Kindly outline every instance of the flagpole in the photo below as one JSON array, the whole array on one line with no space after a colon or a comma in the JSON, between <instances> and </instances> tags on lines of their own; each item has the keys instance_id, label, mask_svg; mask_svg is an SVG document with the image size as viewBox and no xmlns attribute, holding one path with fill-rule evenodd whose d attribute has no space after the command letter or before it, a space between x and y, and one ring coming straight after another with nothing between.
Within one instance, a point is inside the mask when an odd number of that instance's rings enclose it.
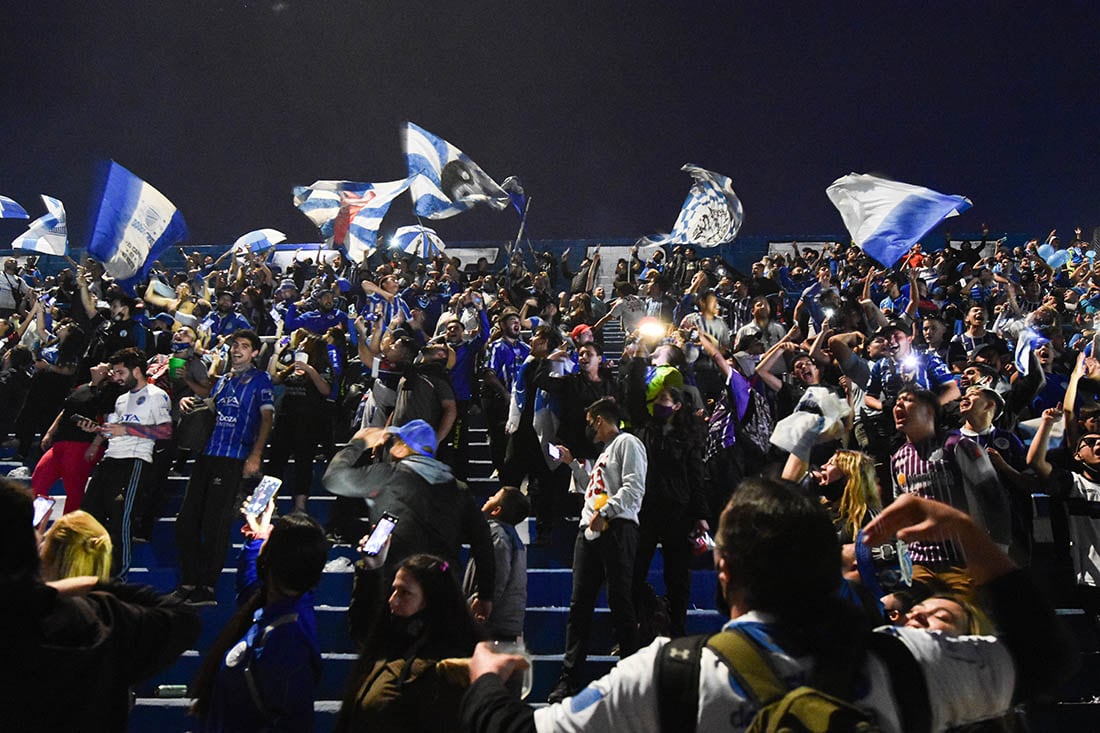
<instances>
[{"instance_id":1,"label":"flagpole","mask_svg":"<svg viewBox=\"0 0 1100 733\"><path fill-rule=\"evenodd\" d=\"M514 241L507 248L506 273L506 286L511 289L511 259L522 238L531 201L531 197L527 197L524 205L524 209L518 231Z\"/></svg>"}]
</instances>

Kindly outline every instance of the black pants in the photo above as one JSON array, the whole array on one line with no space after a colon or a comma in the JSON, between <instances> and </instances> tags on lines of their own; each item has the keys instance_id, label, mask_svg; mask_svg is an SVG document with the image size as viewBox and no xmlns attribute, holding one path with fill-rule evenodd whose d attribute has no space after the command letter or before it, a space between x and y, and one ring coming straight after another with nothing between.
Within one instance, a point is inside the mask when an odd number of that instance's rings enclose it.
<instances>
[{"instance_id":1,"label":"black pants","mask_svg":"<svg viewBox=\"0 0 1100 733\"><path fill-rule=\"evenodd\" d=\"M568 493L570 473L567 466L559 465L554 470L550 469L543 454L543 448L533 428L528 425L521 425L519 429L509 437L504 467L500 474L501 485L520 487L525 477L535 485L529 487L537 530L540 536L545 532L548 536L561 509L565 506L563 497Z\"/></svg>"},{"instance_id":2,"label":"black pants","mask_svg":"<svg viewBox=\"0 0 1100 733\"><path fill-rule=\"evenodd\" d=\"M491 458L495 469L503 473L508 443L509 441L505 428L509 413L509 401L498 396L483 397L482 403L486 418Z\"/></svg>"},{"instance_id":3,"label":"black pants","mask_svg":"<svg viewBox=\"0 0 1100 733\"><path fill-rule=\"evenodd\" d=\"M152 531L164 505L169 484L169 473L180 452L174 439L156 440L152 465L148 468L149 475L134 511L134 532L140 537L151 539Z\"/></svg>"},{"instance_id":4,"label":"black pants","mask_svg":"<svg viewBox=\"0 0 1100 733\"><path fill-rule=\"evenodd\" d=\"M688 516L686 507L654 502L643 507L639 515L639 542L634 569L633 584L634 598L637 603L640 590L646 581L650 565L658 544L662 546L663 566L663 577L669 604L670 630L674 637L683 636L690 593L691 572L690 567L692 555L689 539L694 523Z\"/></svg>"},{"instance_id":5,"label":"black pants","mask_svg":"<svg viewBox=\"0 0 1100 733\"><path fill-rule=\"evenodd\" d=\"M453 473L457 479L464 481L468 480L469 472L468 467L470 439L468 425L469 410L471 404L471 400L457 400L456 405L456 418L450 431L441 443L437 452L437 459L451 466Z\"/></svg>"},{"instance_id":6,"label":"black pants","mask_svg":"<svg viewBox=\"0 0 1100 733\"><path fill-rule=\"evenodd\" d=\"M125 579L131 564L132 550L132 525L139 496L143 490L143 477L150 473L150 467L144 461L134 458L103 458L95 468L80 508L100 520L108 532L113 544L112 575Z\"/></svg>"},{"instance_id":7,"label":"black pants","mask_svg":"<svg viewBox=\"0 0 1100 733\"><path fill-rule=\"evenodd\" d=\"M579 671L587 657L591 627L598 593L606 579L608 589L607 594L615 636L621 659L631 654L638 648L638 633L632 594L632 578L639 533L639 526L630 520L617 519L611 521L610 526L595 540L586 540L583 529L578 532L574 550L572 595L566 633L566 645L562 672L576 683Z\"/></svg>"},{"instance_id":8,"label":"black pants","mask_svg":"<svg viewBox=\"0 0 1100 733\"><path fill-rule=\"evenodd\" d=\"M240 503L239 491L241 486L244 460L203 455L196 460L176 523L176 535L180 566L180 584L214 587L222 569L229 543L230 529Z\"/></svg>"},{"instance_id":9,"label":"black pants","mask_svg":"<svg viewBox=\"0 0 1100 733\"><path fill-rule=\"evenodd\" d=\"M283 479L284 483L280 493L293 496L309 496L313 478L313 467L319 448L326 442L327 422L320 419L306 419L300 416L283 414L277 416L267 449L267 460L264 473ZM291 475L286 477L286 470L290 456L294 457L294 467Z\"/></svg>"}]
</instances>

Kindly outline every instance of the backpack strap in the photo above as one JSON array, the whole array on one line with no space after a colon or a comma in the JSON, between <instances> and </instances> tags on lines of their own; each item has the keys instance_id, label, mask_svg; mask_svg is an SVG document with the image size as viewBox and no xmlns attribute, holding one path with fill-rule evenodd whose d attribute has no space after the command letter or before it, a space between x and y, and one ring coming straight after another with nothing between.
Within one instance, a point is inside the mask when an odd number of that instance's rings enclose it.
<instances>
[{"instance_id":1,"label":"backpack strap","mask_svg":"<svg viewBox=\"0 0 1100 733\"><path fill-rule=\"evenodd\" d=\"M761 652L757 644L752 641L740 630L734 628L712 636L707 645L729 669L731 675L737 679L742 688L757 707L763 707L787 694L789 688L779 679L770 663Z\"/></svg>"},{"instance_id":2,"label":"backpack strap","mask_svg":"<svg viewBox=\"0 0 1100 733\"><path fill-rule=\"evenodd\" d=\"M704 634L674 639L662 647L656 658L656 677L660 730L666 733L695 733L698 715L698 697L701 651L711 637Z\"/></svg>"},{"instance_id":3,"label":"backpack strap","mask_svg":"<svg viewBox=\"0 0 1100 733\"><path fill-rule=\"evenodd\" d=\"M299 617L298 612L291 612L277 618L265 627L253 645L243 671L243 675L254 704L264 718L272 719L272 715L263 698L253 673L252 664L255 658L255 649L264 645L269 634L277 628L288 623L296 622Z\"/></svg>"}]
</instances>

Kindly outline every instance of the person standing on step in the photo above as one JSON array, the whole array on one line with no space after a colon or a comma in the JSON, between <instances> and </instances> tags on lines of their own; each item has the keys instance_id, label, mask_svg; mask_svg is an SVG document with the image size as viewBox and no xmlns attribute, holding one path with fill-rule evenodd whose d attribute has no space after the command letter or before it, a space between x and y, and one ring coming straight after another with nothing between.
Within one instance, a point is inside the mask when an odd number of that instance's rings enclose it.
<instances>
[{"instance_id":1,"label":"person standing on step","mask_svg":"<svg viewBox=\"0 0 1100 733\"><path fill-rule=\"evenodd\" d=\"M101 521L108 528L115 549L113 567L114 576L125 578L130 566L132 548L132 517L140 516L147 480L151 473L155 441L171 437L172 432L171 402L167 392L147 382L145 371L147 361L144 353L135 348L126 348L111 355L108 360L112 382L128 390L116 399L114 409L103 426L84 416L78 426L87 432L97 434L85 452L87 457L96 455L104 441L108 445L90 480L81 507Z\"/></svg>"},{"instance_id":2,"label":"person standing on step","mask_svg":"<svg viewBox=\"0 0 1100 733\"><path fill-rule=\"evenodd\" d=\"M509 306L503 310L499 318L500 336L489 343L482 373L482 403L487 422L491 456L494 467L498 472L503 470L508 442L505 426L508 418L512 387L519 369L530 353L530 347L520 339L521 321L519 312Z\"/></svg>"},{"instance_id":3,"label":"person standing on step","mask_svg":"<svg viewBox=\"0 0 1100 733\"><path fill-rule=\"evenodd\" d=\"M612 622L621 658L633 654L638 648L638 632L632 593L632 581L639 536L638 518L645 493L647 469L647 456L644 444L635 436L620 430L620 411L614 399L602 398L588 407L587 422L594 441L605 445L590 474L572 455L566 445L558 446L562 462L571 467L576 486L586 486L584 504L574 550L573 569L573 586L566 632L566 644L561 677L547 699L551 702L559 701L579 690L579 674L587 656L589 638L598 592L606 580Z\"/></svg>"},{"instance_id":4,"label":"person standing on step","mask_svg":"<svg viewBox=\"0 0 1100 733\"><path fill-rule=\"evenodd\" d=\"M186 398L181 405L183 410L211 409L216 411L216 421L203 453L195 462L176 523L176 534L180 565L180 584L174 592L175 596L195 605L216 605L214 588L225 559L231 524L236 512L238 494L243 477L259 475L263 450L271 429L274 412L273 391L270 377L252 364L261 347L260 338L251 330L238 330L229 337L231 370L219 379L208 399L202 400L195 397Z\"/></svg>"}]
</instances>

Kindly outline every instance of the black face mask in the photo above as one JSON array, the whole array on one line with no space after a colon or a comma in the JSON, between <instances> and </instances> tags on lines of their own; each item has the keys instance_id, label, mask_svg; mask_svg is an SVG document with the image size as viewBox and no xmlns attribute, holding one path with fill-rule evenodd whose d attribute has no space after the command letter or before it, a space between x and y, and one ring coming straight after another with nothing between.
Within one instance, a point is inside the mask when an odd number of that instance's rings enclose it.
<instances>
[{"instance_id":1,"label":"black face mask","mask_svg":"<svg viewBox=\"0 0 1100 733\"><path fill-rule=\"evenodd\" d=\"M596 427L589 425L585 429L585 434L586 438L589 442L594 444L597 442L596 437Z\"/></svg>"}]
</instances>

